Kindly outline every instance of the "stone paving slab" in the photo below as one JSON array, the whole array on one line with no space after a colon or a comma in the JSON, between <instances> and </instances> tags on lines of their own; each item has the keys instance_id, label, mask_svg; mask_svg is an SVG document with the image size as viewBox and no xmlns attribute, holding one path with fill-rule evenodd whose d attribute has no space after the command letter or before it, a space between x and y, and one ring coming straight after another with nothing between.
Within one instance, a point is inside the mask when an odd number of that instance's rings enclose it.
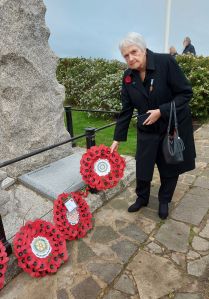
<instances>
[{"instance_id":1,"label":"stone paving slab","mask_svg":"<svg viewBox=\"0 0 209 299\"><path fill-rule=\"evenodd\" d=\"M174 210L171 214L171 217L174 219L185 222L190 223L195 225L199 225L202 220L207 213L209 206L209 198L201 195L186 194L183 198L180 203Z\"/></svg>"},{"instance_id":2,"label":"stone paving slab","mask_svg":"<svg viewBox=\"0 0 209 299\"><path fill-rule=\"evenodd\" d=\"M128 274L124 273L119 279L115 285L114 288L124 293L131 295L135 295L137 292L136 286L135 285L133 281Z\"/></svg>"},{"instance_id":3,"label":"stone paving slab","mask_svg":"<svg viewBox=\"0 0 209 299\"><path fill-rule=\"evenodd\" d=\"M121 271L122 269L122 265L120 264L113 263L109 264L105 263L89 263L87 267L88 271L96 275L102 279L105 282L109 284L114 280Z\"/></svg>"},{"instance_id":4,"label":"stone paving slab","mask_svg":"<svg viewBox=\"0 0 209 299\"><path fill-rule=\"evenodd\" d=\"M188 242L190 230L189 226L183 223L180 223L171 219L166 221L164 225L162 225L155 236L156 240L157 240L170 250L172 250L178 252L187 252L188 248Z\"/></svg>"},{"instance_id":5,"label":"stone paving slab","mask_svg":"<svg viewBox=\"0 0 209 299\"><path fill-rule=\"evenodd\" d=\"M89 277L73 288L72 291L73 296L77 299L96 299L98 294L99 294L100 288L98 284L90 277Z\"/></svg>"},{"instance_id":6,"label":"stone paving slab","mask_svg":"<svg viewBox=\"0 0 209 299\"><path fill-rule=\"evenodd\" d=\"M201 258L194 261L188 263L188 273L192 275L199 276L197 277L205 275L205 277L208 277L209 275L209 255L202 257Z\"/></svg>"},{"instance_id":7,"label":"stone paving slab","mask_svg":"<svg viewBox=\"0 0 209 299\"><path fill-rule=\"evenodd\" d=\"M127 268L132 272L135 278L139 292L140 298L147 299L158 299L172 291L174 289L178 289L188 283L188 278L182 273L168 260L162 257L157 256L153 254L148 253L141 251L139 252L128 266Z\"/></svg>"}]
</instances>

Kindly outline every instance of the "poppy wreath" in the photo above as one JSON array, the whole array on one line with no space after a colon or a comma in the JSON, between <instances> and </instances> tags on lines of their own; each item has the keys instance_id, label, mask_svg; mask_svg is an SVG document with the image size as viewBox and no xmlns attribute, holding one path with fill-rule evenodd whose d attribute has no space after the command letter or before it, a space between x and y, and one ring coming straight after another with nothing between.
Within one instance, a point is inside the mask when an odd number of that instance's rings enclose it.
<instances>
[{"instance_id":1,"label":"poppy wreath","mask_svg":"<svg viewBox=\"0 0 209 299\"><path fill-rule=\"evenodd\" d=\"M54 202L54 207L53 211L54 217L54 222L57 227L61 232L65 238L65 239L69 240L73 240L77 238L83 238L92 227L92 215L89 207L87 203L84 198L87 196L87 191L85 192L71 192L70 194L66 193L60 194ZM69 200L73 200L77 207L70 212L68 210L65 205L65 202Z\"/></svg>"},{"instance_id":2,"label":"poppy wreath","mask_svg":"<svg viewBox=\"0 0 209 299\"><path fill-rule=\"evenodd\" d=\"M14 253L18 260L18 266L26 272L33 277L42 277L48 274L57 272L58 268L68 259L68 255L66 247L66 242L64 238L60 232L52 223L39 219L32 221L28 221L25 225L21 227L19 232L17 232L15 236L13 241L14 249Z\"/></svg>"},{"instance_id":3,"label":"poppy wreath","mask_svg":"<svg viewBox=\"0 0 209 299\"><path fill-rule=\"evenodd\" d=\"M96 188L98 190L103 190L115 187L123 176L125 167L125 161L115 150L112 154L110 151L110 148L104 145L98 146L93 146L89 149L87 151L82 157L80 164L80 172L84 181L92 188Z\"/></svg>"},{"instance_id":4,"label":"poppy wreath","mask_svg":"<svg viewBox=\"0 0 209 299\"><path fill-rule=\"evenodd\" d=\"M8 264L9 258L7 256L6 249L2 242L0 240L0 289L3 288L4 284L5 275L7 267L7 262Z\"/></svg>"}]
</instances>

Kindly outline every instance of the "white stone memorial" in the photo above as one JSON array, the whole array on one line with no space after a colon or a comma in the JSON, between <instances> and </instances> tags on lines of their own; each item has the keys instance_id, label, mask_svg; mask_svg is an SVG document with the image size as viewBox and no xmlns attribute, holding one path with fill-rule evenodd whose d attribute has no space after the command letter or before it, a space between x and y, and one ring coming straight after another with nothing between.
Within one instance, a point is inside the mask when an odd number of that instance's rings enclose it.
<instances>
[{"instance_id":1,"label":"white stone memorial","mask_svg":"<svg viewBox=\"0 0 209 299\"><path fill-rule=\"evenodd\" d=\"M64 93L64 87L57 82L56 75L56 71L58 59L49 47L48 42L50 33L45 23L45 14L46 10L43 0L0 0L0 17L1 21L0 32L0 126L0 161L2 162L30 152L43 147L63 141L70 137L64 125L63 109ZM14 164L3 169L8 176L15 177L67 156L71 153L71 146L68 142L68 144L35 156Z\"/></svg>"}]
</instances>

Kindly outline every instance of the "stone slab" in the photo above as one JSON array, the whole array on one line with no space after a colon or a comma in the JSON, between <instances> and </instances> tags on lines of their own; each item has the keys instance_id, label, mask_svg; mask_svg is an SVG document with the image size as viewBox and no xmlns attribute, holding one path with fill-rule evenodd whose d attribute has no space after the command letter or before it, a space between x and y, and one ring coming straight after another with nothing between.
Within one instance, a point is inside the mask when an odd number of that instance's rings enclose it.
<instances>
[{"instance_id":1,"label":"stone slab","mask_svg":"<svg viewBox=\"0 0 209 299\"><path fill-rule=\"evenodd\" d=\"M73 288L71 292L72 292L73 296L77 299L96 299L99 293L100 289L99 285L97 284L95 280L94 280L90 277L81 282Z\"/></svg>"},{"instance_id":2,"label":"stone slab","mask_svg":"<svg viewBox=\"0 0 209 299\"><path fill-rule=\"evenodd\" d=\"M206 240L197 236L196 235L193 239L192 243L192 247L197 251L205 251L209 250L209 241Z\"/></svg>"},{"instance_id":3,"label":"stone slab","mask_svg":"<svg viewBox=\"0 0 209 299\"><path fill-rule=\"evenodd\" d=\"M183 252L183 253L187 252L188 246L188 241L190 230L189 226L183 223L180 223L173 220L167 220L165 224L161 226L155 237L161 243L166 246L169 250L173 250L179 252Z\"/></svg>"},{"instance_id":4,"label":"stone slab","mask_svg":"<svg viewBox=\"0 0 209 299\"><path fill-rule=\"evenodd\" d=\"M85 262L89 260L91 258L96 256L96 255L88 245L82 240L78 240L77 243L78 248L77 261L79 263Z\"/></svg>"},{"instance_id":5,"label":"stone slab","mask_svg":"<svg viewBox=\"0 0 209 299\"><path fill-rule=\"evenodd\" d=\"M205 227L203 229L199 234L201 237L204 237L209 239L209 220L208 220Z\"/></svg>"},{"instance_id":6,"label":"stone slab","mask_svg":"<svg viewBox=\"0 0 209 299\"><path fill-rule=\"evenodd\" d=\"M137 286L140 298L145 299L158 299L170 293L174 289L176 290L182 287L188 283L188 279L173 265L173 263L165 258L141 251L139 251L127 268L131 271Z\"/></svg>"},{"instance_id":7,"label":"stone slab","mask_svg":"<svg viewBox=\"0 0 209 299\"><path fill-rule=\"evenodd\" d=\"M115 244L111 247L113 251L115 251L117 255L121 260L123 263L127 263L128 261L133 255L137 250L139 248L135 244L127 240L122 240Z\"/></svg>"},{"instance_id":8,"label":"stone slab","mask_svg":"<svg viewBox=\"0 0 209 299\"><path fill-rule=\"evenodd\" d=\"M185 222L196 225L199 225L203 218L207 213L209 206L209 198L205 197L206 196L201 196L200 192L199 196L191 194L188 194L184 196L180 203L173 211L171 215L172 218Z\"/></svg>"},{"instance_id":9,"label":"stone slab","mask_svg":"<svg viewBox=\"0 0 209 299\"><path fill-rule=\"evenodd\" d=\"M119 278L119 279L115 285L114 288L124 293L132 295L136 294L137 292L136 288L132 280L128 275L124 274Z\"/></svg>"},{"instance_id":10,"label":"stone slab","mask_svg":"<svg viewBox=\"0 0 209 299\"><path fill-rule=\"evenodd\" d=\"M205 176L200 176L195 180L194 185L195 186L207 189L209 189L209 178Z\"/></svg>"},{"instance_id":11,"label":"stone slab","mask_svg":"<svg viewBox=\"0 0 209 299\"><path fill-rule=\"evenodd\" d=\"M131 298L127 295L122 293L122 292L115 290L110 290L108 294L103 297L103 299L128 299Z\"/></svg>"},{"instance_id":12,"label":"stone slab","mask_svg":"<svg viewBox=\"0 0 209 299\"><path fill-rule=\"evenodd\" d=\"M57 290L57 299L69 299L69 297L65 289L59 289L61 290Z\"/></svg>"},{"instance_id":13,"label":"stone slab","mask_svg":"<svg viewBox=\"0 0 209 299\"><path fill-rule=\"evenodd\" d=\"M112 282L118 275L121 271L122 269L122 265L113 263L112 264L100 263L90 263L87 267L88 270L92 273L97 276L102 280L108 284L112 283Z\"/></svg>"},{"instance_id":14,"label":"stone slab","mask_svg":"<svg viewBox=\"0 0 209 299\"><path fill-rule=\"evenodd\" d=\"M79 153L75 153L67 157L54 162L47 165L34 171L30 172L19 177L19 181L28 187L45 196L51 199L56 199L58 195L64 192L69 192L76 191L80 189L85 185L80 174L80 160L83 155Z\"/></svg>"},{"instance_id":15,"label":"stone slab","mask_svg":"<svg viewBox=\"0 0 209 299\"><path fill-rule=\"evenodd\" d=\"M205 272L208 271L209 267L209 255L206 256L202 257L199 259L188 263L188 269L187 269L189 274L199 277L202 276L206 275L204 276L208 277L208 273Z\"/></svg>"},{"instance_id":16,"label":"stone slab","mask_svg":"<svg viewBox=\"0 0 209 299\"><path fill-rule=\"evenodd\" d=\"M108 243L119 238L119 235L113 230L111 226L99 226L95 228L93 234L91 238L91 241L101 243L103 244Z\"/></svg>"},{"instance_id":17,"label":"stone slab","mask_svg":"<svg viewBox=\"0 0 209 299\"><path fill-rule=\"evenodd\" d=\"M131 224L126 227L120 230L119 232L124 235L137 241L140 243L143 243L148 237L138 226L134 224Z\"/></svg>"},{"instance_id":18,"label":"stone slab","mask_svg":"<svg viewBox=\"0 0 209 299\"><path fill-rule=\"evenodd\" d=\"M157 244L153 242L149 243L147 246L148 250L152 253L158 254L162 253L162 251L161 247Z\"/></svg>"}]
</instances>

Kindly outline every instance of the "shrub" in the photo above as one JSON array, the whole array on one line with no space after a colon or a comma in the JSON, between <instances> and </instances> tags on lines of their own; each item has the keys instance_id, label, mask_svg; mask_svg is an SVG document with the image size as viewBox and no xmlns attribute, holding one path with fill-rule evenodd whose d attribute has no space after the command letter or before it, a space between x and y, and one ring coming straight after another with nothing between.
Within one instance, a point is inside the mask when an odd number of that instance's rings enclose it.
<instances>
[{"instance_id":1,"label":"shrub","mask_svg":"<svg viewBox=\"0 0 209 299\"><path fill-rule=\"evenodd\" d=\"M96 59L74 58L70 59L66 58L65 59L61 59L57 69L57 78L59 82L64 85L66 89L66 93L65 104L69 104L84 107L81 99L85 93L92 89L99 81L104 79L108 75L117 73L120 70L124 69L124 64L116 60L110 61L103 59Z\"/></svg>"},{"instance_id":2,"label":"shrub","mask_svg":"<svg viewBox=\"0 0 209 299\"><path fill-rule=\"evenodd\" d=\"M203 56L195 57L192 55L181 55L177 56L177 60L179 64L183 70L185 74L191 83L193 88L193 97L190 103L191 108L193 117L200 119L208 117L209 113L209 57L201 57Z\"/></svg>"},{"instance_id":3,"label":"shrub","mask_svg":"<svg viewBox=\"0 0 209 299\"><path fill-rule=\"evenodd\" d=\"M60 62L57 69L57 77L59 82L65 86L66 92L65 104L68 104L82 108L91 109L120 110L120 91L122 74L126 67L126 65L116 60L110 61L103 59L68 58L60 59ZM175 58L192 84L193 90L193 97L190 103L193 116L194 117L199 119L208 117L209 113L209 57L195 57L192 55L179 55ZM96 114L100 116L105 116L100 114Z\"/></svg>"},{"instance_id":4,"label":"shrub","mask_svg":"<svg viewBox=\"0 0 209 299\"><path fill-rule=\"evenodd\" d=\"M119 70L119 71L113 74L109 74L107 75L85 92L81 98L80 103L82 107L88 107L89 109L110 110L120 111L121 107L120 94L122 75L123 77L123 71ZM104 114L98 113L96 114L94 113L95 116L100 116L104 117L105 115L109 117L111 115L109 114Z\"/></svg>"}]
</instances>

